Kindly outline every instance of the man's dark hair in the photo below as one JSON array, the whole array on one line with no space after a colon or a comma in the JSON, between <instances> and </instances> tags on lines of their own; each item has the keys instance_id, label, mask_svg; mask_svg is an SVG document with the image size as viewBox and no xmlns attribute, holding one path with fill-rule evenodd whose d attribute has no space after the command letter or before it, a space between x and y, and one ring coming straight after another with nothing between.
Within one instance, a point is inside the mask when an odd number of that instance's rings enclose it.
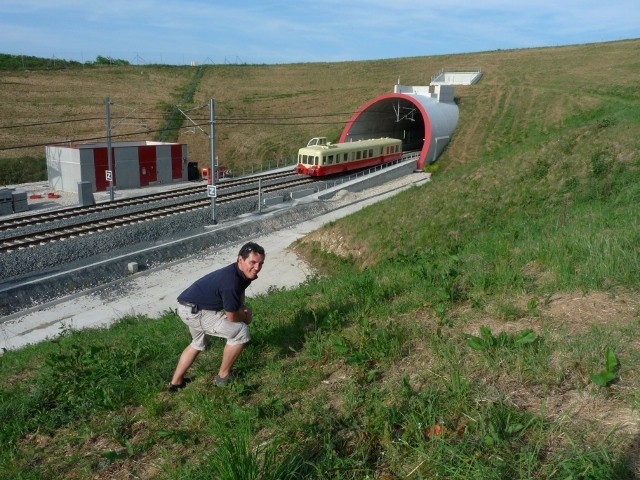
<instances>
[{"instance_id":1,"label":"man's dark hair","mask_svg":"<svg viewBox=\"0 0 640 480\"><path fill-rule=\"evenodd\" d=\"M238 254L244 260L246 260L250 253L254 252L262 256L266 256L265 251L263 247L254 242L248 242L242 246Z\"/></svg>"}]
</instances>

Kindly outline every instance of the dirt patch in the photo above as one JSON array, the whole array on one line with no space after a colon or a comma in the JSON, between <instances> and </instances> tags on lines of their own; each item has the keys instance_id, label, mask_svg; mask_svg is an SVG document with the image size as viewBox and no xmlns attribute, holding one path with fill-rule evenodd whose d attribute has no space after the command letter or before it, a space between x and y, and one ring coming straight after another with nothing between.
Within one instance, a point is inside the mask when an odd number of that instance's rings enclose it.
<instances>
[{"instance_id":1,"label":"dirt patch","mask_svg":"<svg viewBox=\"0 0 640 480\"><path fill-rule=\"evenodd\" d=\"M559 293L552 296L546 305L540 309L550 321L563 326L571 332L576 333L587 331L593 325L623 325L630 322L639 317L640 302L637 296L631 293L620 293L615 295L605 292L590 292L585 294L577 293Z\"/></svg>"},{"instance_id":2,"label":"dirt patch","mask_svg":"<svg viewBox=\"0 0 640 480\"><path fill-rule=\"evenodd\" d=\"M306 250L305 246L316 244L321 251L338 256L342 258L347 258L360 259L365 253L363 250L357 247L357 242L353 241L351 236L341 225L333 224L335 225L326 226L307 235L301 240L296 248L297 252Z\"/></svg>"},{"instance_id":3,"label":"dirt patch","mask_svg":"<svg viewBox=\"0 0 640 480\"><path fill-rule=\"evenodd\" d=\"M561 328L569 334L584 333L594 326L615 325L625 325L640 318L640 299L632 292L621 291L616 293L600 292L562 292L554 294L542 303L530 307L531 297L524 295L508 301L515 317L509 320L499 313L500 307L495 305L487 306L483 312L476 314L469 304L461 306L453 313L456 317L469 319L463 328L463 333L478 334L480 326L488 326L494 334L502 332L513 333L529 327L540 333L543 326Z\"/></svg>"}]
</instances>

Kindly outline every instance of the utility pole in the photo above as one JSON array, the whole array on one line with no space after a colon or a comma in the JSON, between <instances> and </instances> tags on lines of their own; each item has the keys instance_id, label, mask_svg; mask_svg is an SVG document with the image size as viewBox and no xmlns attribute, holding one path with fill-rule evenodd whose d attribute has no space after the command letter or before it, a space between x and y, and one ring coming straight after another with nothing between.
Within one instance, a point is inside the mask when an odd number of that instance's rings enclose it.
<instances>
[{"instance_id":1,"label":"utility pole","mask_svg":"<svg viewBox=\"0 0 640 480\"><path fill-rule=\"evenodd\" d=\"M110 105L110 98L106 96L105 100L106 116L106 123L107 131L106 129L107 145L108 168L107 175L107 179L109 182L110 199L111 203L114 199L113 182L113 162L112 157L111 134L111 128Z\"/></svg>"},{"instance_id":2,"label":"utility pole","mask_svg":"<svg viewBox=\"0 0 640 480\"><path fill-rule=\"evenodd\" d=\"M215 211L216 195L216 176L217 174L215 148L215 131L214 127L215 119L215 109L214 100L212 97L209 102L210 119L209 122L210 131L209 135L210 141L211 169L210 174L212 190L211 198L212 212L212 220L214 225L217 224Z\"/></svg>"}]
</instances>

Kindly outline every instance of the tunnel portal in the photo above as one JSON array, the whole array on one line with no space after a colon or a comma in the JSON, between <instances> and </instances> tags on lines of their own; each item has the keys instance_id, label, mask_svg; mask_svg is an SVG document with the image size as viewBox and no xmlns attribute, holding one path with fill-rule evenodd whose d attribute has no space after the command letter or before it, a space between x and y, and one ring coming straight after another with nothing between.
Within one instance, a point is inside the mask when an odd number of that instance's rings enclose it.
<instances>
[{"instance_id":1,"label":"tunnel portal","mask_svg":"<svg viewBox=\"0 0 640 480\"><path fill-rule=\"evenodd\" d=\"M367 103L356 112L346 125L338 142L345 142L384 137L398 138L403 140L403 151L420 150L416 168L420 169L426 164L433 163L444 149L457 125L458 117L458 107L453 100L453 86L439 85L428 87L422 87L395 85L394 93L383 95Z\"/></svg>"}]
</instances>

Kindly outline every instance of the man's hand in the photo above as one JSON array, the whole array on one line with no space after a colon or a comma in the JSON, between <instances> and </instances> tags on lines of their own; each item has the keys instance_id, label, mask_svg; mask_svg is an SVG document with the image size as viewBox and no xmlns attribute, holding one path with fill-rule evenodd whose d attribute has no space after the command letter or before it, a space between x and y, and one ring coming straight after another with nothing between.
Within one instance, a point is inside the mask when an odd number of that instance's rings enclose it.
<instances>
[{"instance_id":1,"label":"man's hand","mask_svg":"<svg viewBox=\"0 0 640 480\"><path fill-rule=\"evenodd\" d=\"M251 309L243 305L239 310L235 311L226 311L226 316L228 321L233 322L242 322L248 325L252 322L252 313Z\"/></svg>"},{"instance_id":2,"label":"man's hand","mask_svg":"<svg viewBox=\"0 0 640 480\"><path fill-rule=\"evenodd\" d=\"M243 307L244 318L243 322L248 325L252 322L252 311L247 307Z\"/></svg>"}]
</instances>

